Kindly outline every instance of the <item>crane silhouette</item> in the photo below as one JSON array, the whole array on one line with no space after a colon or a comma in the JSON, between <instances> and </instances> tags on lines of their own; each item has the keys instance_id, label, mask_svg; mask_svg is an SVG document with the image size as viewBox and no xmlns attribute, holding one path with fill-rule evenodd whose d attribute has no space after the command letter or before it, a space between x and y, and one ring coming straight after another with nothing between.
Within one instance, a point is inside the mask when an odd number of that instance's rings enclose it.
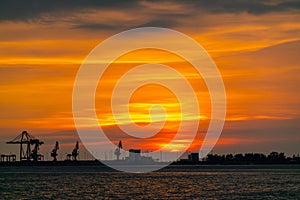
<instances>
[{"instance_id":1,"label":"crane silhouette","mask_svg":"<svg viewBox=\"0 0 300 200\"><path fill-rule=\"evenodd\" d=\"M67 160L71 160L71 156L73 161L77 161L77 157L79 154L79 150L78 152L79 148L79 144L78 141L77 141L73 150L71 154L67 154Z\"/></svg>"},{"instance_id":2,"label":"crane silhouette","mask_svg":"<svg viewBox=\"0 0 300 200\"><path fill-rule=\"evenodd\" d=\"M122 145L122 141L119 141L118 146L115 150L114 154L116 155L117 159L118 161L121 154Z\"/></svg>"},{"instance_id":3,"label":"crane silhouette","mask_svg":"<svg viewBox=\"0 0 300 200\"><path fill-rule=\"evenodd\" d=\"M57 161L57 154L58 156L57 152L59 148L59 144L57 140L54 147L54 148L51 153L51 157L53 157L53 161Z\"/></svg>"},{"instance_id":4,"label":"crane silhouette","mask_svg":"<svg viewBox=\"0 0 300 200\"><path fill-rule=\"evenodd\" d=\"M20 157L20 161L37 161L42 159L43 157L44 156L38 153L39 149L39 145L40 146L45 143L42 141L41 141L28 133L27 131L23 131L23 132L11 141L7 142L7 144L20 144L20 151L19 153ZM32 150L31 146L34 145L33 149Z\"/></svg>"}]
</instances>

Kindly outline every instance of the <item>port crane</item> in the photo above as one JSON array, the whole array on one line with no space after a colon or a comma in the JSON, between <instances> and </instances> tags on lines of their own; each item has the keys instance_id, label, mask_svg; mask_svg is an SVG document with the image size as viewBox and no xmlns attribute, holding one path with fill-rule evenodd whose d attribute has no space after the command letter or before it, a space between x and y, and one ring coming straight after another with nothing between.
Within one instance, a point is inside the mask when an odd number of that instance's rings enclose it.
<instances>
[{"instance_id":1,"label":"port crane","mask_svg":"<svg viewBox=\"0 0 300 200\"><path fill-rule=\"evenodd\" d=\"M73 161L74 159L76 162L77 158L78 154L79 154L78 150L79 148L79 144L77 140L75 147L72 152Z\"/></svg>"},{"instance_id":2,"label":"port crane","mask_svg":"<svg viewBox=\"0 0 300 200\"><path fill-rule=\"evenodd\" d=\"M121 154L122 145L122 141L119 141L118 146L115 150L114 154L116 155L117 159L118 161Z\"/></svg>"},{"instance_id":3,"label":"port crane","mask_svg":"<svg viewBox=\"0 0 300 200\"><path fill-rule=\"evenodd\" d=\"M75 147L72 152L72 154L67 154L67 160L71 160L71 156L72 158L72 160L76 161L77 159L78 154L79 156L79 150L78 152L79 148L79 144L77 140Z\"/></svg>"},{"instance_id":4,"label":"port crane","mask_svg":"<svg viewBox=\"0 0 300 200\"><path fill-rule=\"evenodd\" d=\"M38 153L39 149L39 147L45 142L41 141L28 133L27 131L23 131L22 133L12 140L8 142L5 143L10 144L19 144L20 146L20 150L19 155L20 157L20 161L38 161L43 159L43 155L42 155ZM33 145L33 150L32 148Z\"/></svg>"},{"instance_id":5,"label":"port crane","mask_svg":"<svg viewBox=\"0 0 300 200\"><path fill-rule=\"evenodd\" d=\"M59 148L59 144L57 140L54 147L54 148L51 153L51 157L53 157L53 161L57 161L57 154L58 156L57 152Z\"/></svg>"}]
</instances>

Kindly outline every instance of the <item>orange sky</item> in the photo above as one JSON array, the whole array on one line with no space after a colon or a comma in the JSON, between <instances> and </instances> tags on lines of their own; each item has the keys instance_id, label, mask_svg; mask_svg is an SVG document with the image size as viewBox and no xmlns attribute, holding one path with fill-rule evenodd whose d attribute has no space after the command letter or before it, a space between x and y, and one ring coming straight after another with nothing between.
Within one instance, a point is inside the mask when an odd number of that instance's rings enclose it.
<instances>
[{"instance_id":1,"label":"orange sky","mask_svg":"<svg viewBox=\"0 0 300 200\"><path fill-rule=\"evenodd\" d=\"M300 91L300 63L299 59L300 43L300 20L299 3L291 1L246 1L232 1L218 4L193 1L178 2L170 1L155 2L151 1L132 1L128 2L114 1L101 4L93 1L86 3L79 1L73 5L58 3L40 5L34 1L28 1L26 5L14 5L8 2L2 3L0 15L0 131L0 153L16 152L15 147L8 146L3 143L13 138L24 129L46 141L44 152L53 146L55 140L60 140L69 150L78 138L74 126L72 115L72 90L76 74L83 60L94 47L109 36L131 28L147 26L154 26L170 28L185 33L201 44L213 58L222 75L227 93L227 115L225 127L220 139L214 150L219 153L252 151L257 152L283 151L289 153L299 153ZM189 64L176 56L165 52L148 50L148 51L133 52L124 56L117 62L111 65L102 80L104 87L97 89L96 106L100 124L112 135L118 135L118 129L111 116L109 98L113 85L124 71L139 64L153 61L170 65L181 72L190 82L195 90L200 103L201 117L198 139L193 148L200 145L210 117L210 101L207 89L202 79ZM152 85L141 89L134 94L129 105L133 120L142 125L149 123L149 107L153 104L163 104L168 114L167 122L161 134L148 143L139 141L140 147L147 149L156 148L167 142L177 130L181 115L175 96L164 88ZM128 146L132 147L137 144L128 142Z\"/></svg>"}]
</instances>

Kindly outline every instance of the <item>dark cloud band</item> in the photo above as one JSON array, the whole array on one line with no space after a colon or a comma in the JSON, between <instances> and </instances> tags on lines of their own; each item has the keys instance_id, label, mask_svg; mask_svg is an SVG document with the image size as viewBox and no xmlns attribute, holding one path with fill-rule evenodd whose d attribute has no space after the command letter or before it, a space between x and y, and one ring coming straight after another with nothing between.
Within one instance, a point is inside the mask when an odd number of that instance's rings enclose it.
<instances>
[{"instance_id":1,"label":"dark cloud band","mask_svg":"<svg viewBox=\"0 0 300 200\"><path fill-rule=\"evenodd\" d=\"M128 10L128 12L134 12L140 9L148 9L141 1L133 0L104 0L100 1L96 0L62 0L58 1L46 0L29 0L25 1L21 0L2 0L0 8L0 21L25 21L38 19L44 15L55 15L55 13L62 13L69 14L73 12L83 12L91 9L96 10L108 9L115 10ZM252 14L263 14L271 12L276 12L300 9L300 0L283 1L261 0L209 0L211 1L203 0L194 1L192 0L187 0L185 1L159 1L157 4L164 2L172 3L182 5L189 9L185 11L192 15L195 11L199 11L213 13L239 13L246 12ZM145 1L153 4L155 1ZM165 11L171 13L174 11L170 10Z\"/></svg>"}]
</instances>

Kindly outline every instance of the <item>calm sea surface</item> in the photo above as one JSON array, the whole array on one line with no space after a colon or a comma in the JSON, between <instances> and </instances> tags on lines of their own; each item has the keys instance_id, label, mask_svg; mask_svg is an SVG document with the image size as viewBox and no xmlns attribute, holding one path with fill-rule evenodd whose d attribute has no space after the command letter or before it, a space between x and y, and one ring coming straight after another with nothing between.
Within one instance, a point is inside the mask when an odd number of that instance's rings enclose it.
<instances>
[{"instance_id":1,"label":"calm sea surface","mask_svg":"<svg viewBox=\"0 0 300 200\"><path fill-rule=\"evenodd\" d=\"M300 165L294 165L258 166L172 166L158 172L134 174L113 171L101 166L44 166L0 167L0 199L300 199Z\"/></svg>"}]
</instances>

